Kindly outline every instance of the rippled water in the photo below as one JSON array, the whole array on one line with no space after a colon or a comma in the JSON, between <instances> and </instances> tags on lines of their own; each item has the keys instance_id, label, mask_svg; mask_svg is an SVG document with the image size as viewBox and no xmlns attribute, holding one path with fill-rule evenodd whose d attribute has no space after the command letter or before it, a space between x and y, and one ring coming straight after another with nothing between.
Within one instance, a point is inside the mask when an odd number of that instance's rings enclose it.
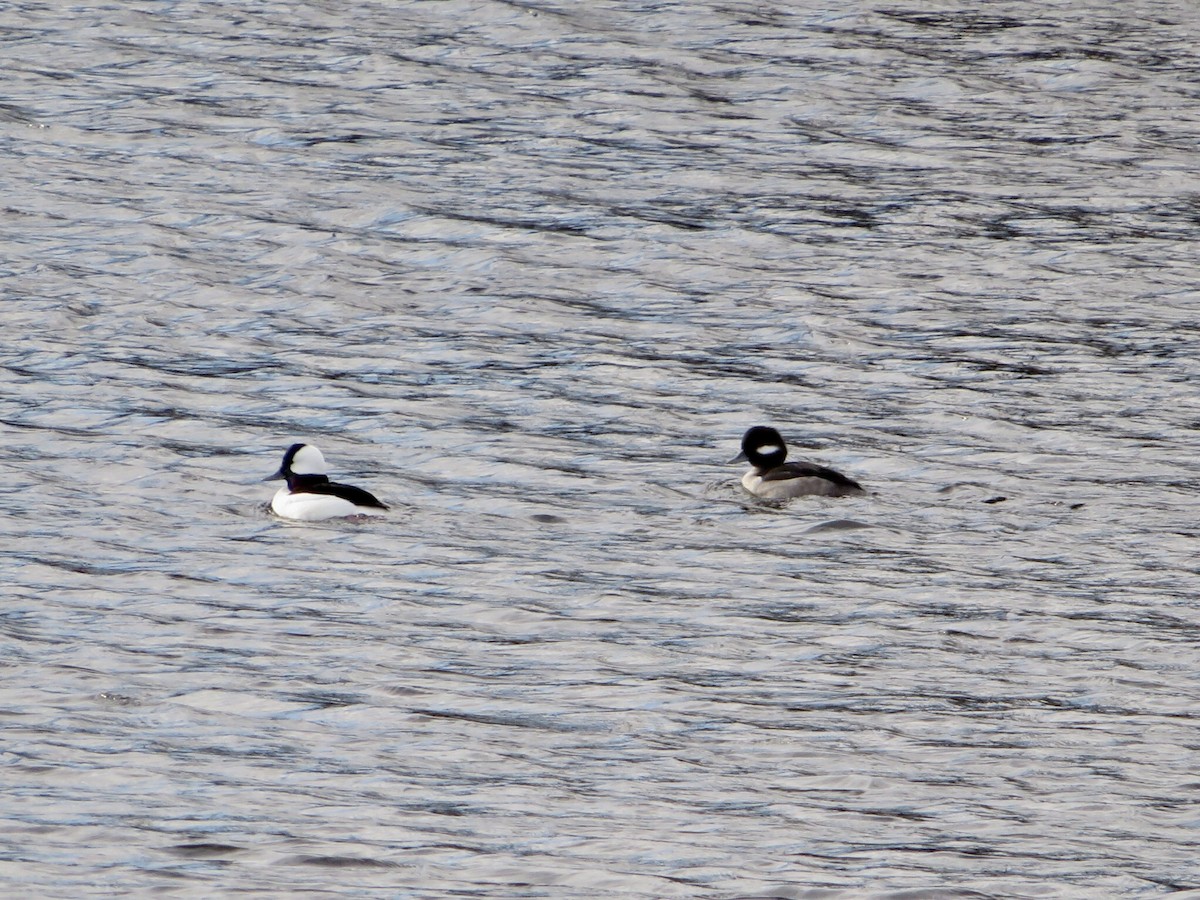
<instances>
[{"instance_id":1,"label":"rippled water","mask_svg":"<svg viewBox=\"0 0 1200 900\"><path fill-rule=\"evenodd\" d=\"M1200 8L1191 2L937 3L139 2L58 6L19 1L0 10L3 83L2 515L3 888L8 896L287 894L425 897L716 898L1156 896L1200 891L1200 578L1195 517L1200 207ZM870 497L760 506L744 497L728 460L750 424L777 424L796 450L863 481ZM282 449L300 438L320 445L338 477L368 488L394 507L386 520L297 526L266 510Z\"/></svg>"}]
</instances>

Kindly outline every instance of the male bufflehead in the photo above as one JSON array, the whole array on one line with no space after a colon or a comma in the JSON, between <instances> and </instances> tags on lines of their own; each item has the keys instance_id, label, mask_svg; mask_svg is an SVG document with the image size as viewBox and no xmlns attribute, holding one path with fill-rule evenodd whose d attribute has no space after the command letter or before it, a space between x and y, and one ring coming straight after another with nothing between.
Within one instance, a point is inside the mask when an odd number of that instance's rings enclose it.
<instances>
[{"instance_id":1,"label":"male bufflehead","mask_svg":"<svg viewBox=\"0 0 1200 900\"><path fill-rule=\"evenodd\" d=\"M863 493L863 488L855 481L831 469L808 462L785 463L787 448L779 432L772 427L756 426L747 431L742 440L742 452L729 463L748 461L754 467L741 478L744 488L753 495L768 499L784 499L811 495L836 497Z\"/></svg>"},{"instance_id":2,"label":"male bufflehead","mask_svg":"<svg viewBox=\"0 0 1200 900\"><path fill-rule=\"evenodd\" d=\"M322 454L315 446L295 442L285 453L279 471L265 480L287 479L287 486L279 489L274 496L271 505L274 512L281 517L304 521L314 521L337 517L377 514L388 508L369 492L353 486L331 482L326 474L326 465Z\"/></svg>"}]
</instances>

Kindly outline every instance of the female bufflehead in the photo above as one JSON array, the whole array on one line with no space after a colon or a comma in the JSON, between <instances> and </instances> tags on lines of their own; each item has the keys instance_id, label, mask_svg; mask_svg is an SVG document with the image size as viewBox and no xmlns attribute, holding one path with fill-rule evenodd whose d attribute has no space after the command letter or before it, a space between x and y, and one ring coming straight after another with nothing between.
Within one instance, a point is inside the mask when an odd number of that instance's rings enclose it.
<instances>
[{"instance_id":1,"label":"female bufflehead","mask_svg":"<svg viewBox=\"0 0 1200 900\"><path fill-rule=\"evenodd\" d=\"M776 429L757 425L747 431L742 440L742 452L729 463L749 461L753 468L742 477L742 484L749 493L767 499L784 499L811 495L836 497L863 493L863 488L855 481L831 469L808 462L785 463L787 449L784 440Z\"/></svg>"},{"instance_id":2,"label":"female bufflehead","mask_svg":"<svg viewBox=\"0 0 1200 900\"><path fill-rule=\"evenodd\" d=\"M265 480L287 479L287 486L279 489L274 496L271 505L274 512L281 517L304 521L314 521L337 517L377 514L388 508L370 493L357 487L331 482L326 474L326 465L322 454L315 446L296 442L286 451L279 471Z\"/></svg>"}]
</instances>

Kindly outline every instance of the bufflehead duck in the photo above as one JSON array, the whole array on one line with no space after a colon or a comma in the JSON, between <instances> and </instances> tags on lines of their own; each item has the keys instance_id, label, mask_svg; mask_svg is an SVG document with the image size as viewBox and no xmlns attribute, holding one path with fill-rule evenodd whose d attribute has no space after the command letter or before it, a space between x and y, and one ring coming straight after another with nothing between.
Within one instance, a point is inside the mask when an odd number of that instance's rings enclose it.
<instances>
[{"instance_id":1,"label":"bufflehead duck","mask_svg":"<svg viewBox=\"0 0 1200 900\"><path fill-rule=\"evenodd\" d=\"M836 497L863 493L863 488L855 481L831 469L808 462L785 463L787 448L779 432L772 427L756 426L747 431L742 440L742 452L729 463L748 461L754 467L741 478L744 488L753 495L768 499L784 499L811 495Z\"/></svg>"},{"instance_id":2,"label":"bufflehead duck","mask_svg":"<svg viewBox=\"0 0 1200 900\"><path fill-rule=\"evenodd\" d=\"M285 453L279 471L265 480L286 479L287 485L276 492L271 503L273 511L281 517L304 521L315 521L337 517L377 514L388 508L369 492L353 486L331 482L326 474L326 463L318 448L304 443L294 443Z\"/></svg>"}]
</instances>

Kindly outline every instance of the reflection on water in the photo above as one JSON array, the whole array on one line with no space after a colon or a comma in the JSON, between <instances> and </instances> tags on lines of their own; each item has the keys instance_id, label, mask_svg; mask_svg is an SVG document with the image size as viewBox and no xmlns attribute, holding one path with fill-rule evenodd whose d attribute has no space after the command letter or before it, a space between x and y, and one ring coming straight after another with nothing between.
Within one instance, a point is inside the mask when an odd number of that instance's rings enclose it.
<instances>
[{"instance_id":1,"label":"reflection on water","mask_svg":"<svg viewBox=\"0 0 1200 900\"><path fill-rule=\"evenodd\" d=\"M68 14L22 2L0 13L6 35L3 359L5 605L1 613L7 845L2 878L11 894L348 890L435 897L1147 896L1200 888L1191 809L1200 617L1190 447L1197 407L1195 95L1200 18L1190 4L925 6L367 3L74 5ZM292 525L271 517L263 478L294 439L318 443L346 482L366 485L393 509L384 521ZM748 425L778 425L798 457L829 463L867 486L867 497L760 505L743 494L728 460Z\"/></svg>"}]
</instances>

